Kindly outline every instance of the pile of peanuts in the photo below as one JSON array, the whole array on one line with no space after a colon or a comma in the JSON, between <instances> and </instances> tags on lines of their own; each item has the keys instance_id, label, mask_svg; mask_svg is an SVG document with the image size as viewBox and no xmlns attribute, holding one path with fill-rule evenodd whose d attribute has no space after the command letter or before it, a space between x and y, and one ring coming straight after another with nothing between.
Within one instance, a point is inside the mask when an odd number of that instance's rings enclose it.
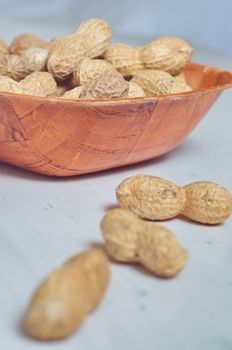
<instances>
[{"instance_id":1,"label":"pile of peanuts","mask_svg":"<svg viewBox=\"0 0 232 350\"><path fill-rule=\"evenodd\" d=\"M178 242L172 232L163 226L147 222L141 219L154 220L162 220L169 219L181 214L194 221L204 224L212 225L221 223L231 215L232 209L232 197L228 190L216 183L204 181L191 183L185 186L181 187L167 180L158 177L146 175L136 175L126 179L116 187L116 196L120 207L108 211L104 216L100 224L103 237L105 241L104 250L99 248L93 248L71 258L60 268L52 272L42 283L34 294L25 314L23 325L25 331L28 336L41 340L49 340L67 337L79 327L85 318L101 301L107 288L110 279L109 262L107 255L116 261L130 263L140 263L153 274L165 278L174 277L184 266L187 260L187 253Z\"/></svg>"},{"instance_id":2,"label":"pile of peanuts","mask_svg":"<svg viewBox=\"0 0 232 350\"><path fill-rule=\"evenodd\" d=\"M111 45L112 30L109 24L104 20L95 18L82 22L75 32L69 35L54 38L49 42L40 39L33 35L27 34L22 34L14 38L9 48L4 41L0 39L0 91L45 97L53 97L70 99L108 100L120 98L127 98L150 97L159 95L174 94L192 91L186 82L183 70L186 64L190 61L193 49L186 41L172 36L164 36L151 41L143 47L137 48L122 43Z\"/></svg>"}]
</instances>

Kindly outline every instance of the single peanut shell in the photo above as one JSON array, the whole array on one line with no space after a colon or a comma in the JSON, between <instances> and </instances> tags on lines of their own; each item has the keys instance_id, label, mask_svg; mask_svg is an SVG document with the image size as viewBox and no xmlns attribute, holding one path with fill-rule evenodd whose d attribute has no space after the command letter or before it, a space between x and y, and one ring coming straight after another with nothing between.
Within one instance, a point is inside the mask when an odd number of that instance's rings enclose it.
<instances>
[{"instance_id":1,"label":"single peanut shell","mask_svg":"<svg viewBox=\"0 0 232 350\"><path fill-rule=\"evenodd\" d=\"M17 55L1 55L0 58L0 75L5 75L14 80L19 81L26 77L29 73L26 62L23 58Z\"/></svg>"},{"instance_id":2,"label":"single peanut shell","mask_svg":"<svg viewBox=\"0 0 232 350\"><path fill-rule=\"evenodd\" d=\"M193 89L184 82L179 80L171 80L173 81L168 80L166 80L161 81L157 81L156 85L155 83L154 95L164 95L181 93L193 91L191 90Z\"/></svg>"},{"instance_id":3,"label":"single peanut shell","mask_svg":"<svg viewBox=\"0 0 232 350\"><path fill-rule=\"evenodd\" d=\"M27 94L35 96L47 96L55 94L57 86L56 82L50 73L46 72L34 72L30 74L25 78L26 79L21 80L19 84L23 87L23 89L27 90Z\"/></svg>"},{"instance_id":4,"label":"single peanut shell","mask_svg":"<svg viewBox=\"0 0 232 350\"><path fill-rule=\"evenodd\" d=\"M33 47L42 48L48 49L49 44L45 41L33 35L25 33L25 34L18 35L18 36L14 38L11 44L10 48L10 52L13 54L21 55L23 51L28 49L29 48Z\"/></svg>"},{"instance_id":5,"label":"single peanut shell","mask_svg":"<svg viewBox=\"0 0 232 350\"><path fill-rule=\"evenodd\" d=\"M136 74L136 72L143 69L144 67L140 57L140 49L132 47L132 46L124 44L115 44L108 48L104 55L104 58L113 65L113 67L117 70L124 76L130 76Z\"/></svg>"},{"instance_id":6,"label":"single peanut shell","mask_svg":"<svg viewBox=\"0 0 232 350\"><path fill-rule=\"evenodd\" d=\"M55 77L59 79L63 79L70 75L84 58L95 58L103 55L107 48L111 39L112 33L110 26L106 21L99 19L92 19L82 22L77 31L70 35L58 38L55 39L50 45L48 65L48 71Z\"/></svg>"},{"instance_id":7,"label":"single peanut shell","mask_svg":"<svg viewBox=\"0 0 232 350\"><path fill-rule=\"evenodd\" d=\"M174 217L180 213L185 204L185 193L182 188L167 180L158 177L146 175L136 175L123 180L116 189L116 194L119 205L123 208L130 210L140 217L151 220L165 220Z\"/></svg>"},{"instance_id":8,"label":"single peanut shell","mask_svg":"<svg viewBox=\"0 0 232 350\"><path fill-rule=\"evenodd\" d=\"M142 87L141 87L137 84L131 81L129 83L129 87L128 98L134 98L143 97L145 96L145 92L143 91Z\"/></svg>"},{"instance_id":9,"label":"single peanut shell","mask_svg":"<svg viewBox=\"0 0 232 350\"><path fill-rule=\"evenodd\" d=\"M212 182L203 181L201 182L195 182L183 187L185 193L186 201L185 206L182 208L181 213L191 219L195 221L200 222L204 224L217 224L221 223L225 220L231 215L232 209L232 199L231 195L229 191L223 187L217 184Z\"/></svg>"},{"instance_id":10,"label":"single peanut shell","mask_svg":"<svg viewBox=\"0 0 232 350\"><path fill-rule=\"evenodd\" d=\"M0 38L0 54L7 54L9 53L9 49L8 46L4 40Z\"/></svg>"},{"instance_id":11,"label":"single peanut shell","mask_svg":"<svg viewBox=\"0 0 232 350\"><path fill-rule=\"evenodd\" d=\"M61 98L74 99L79 99L83 90L83 87L82 86L78 86L71 90L66 91L61 97Z\"/></svg>"},{"instance_id":12,"label":"single peanut shell","mask_svg":"<svg viewBox=\"0 0 232 350\"><path fill-rule=\"evenodd\" d=\"M165 36L158 39L154 40L143 47L141 51L141 55L142 61L146 68L166 71L173 75L178 75L184 67L188 61L190 61L193 49L191 47L187 42L181 39L171 36Z\"/></svg>"},{"instance_id":13,"label":"single peanut shell","mask_svg":"<svg viewBox=\"0 0 232 350\"><path fill-rule=\"evenodd\" d=\"M51 340L65 338L78 329L85 318L88 314L95 309L100 302L105 292L109 282L109 267L108 260L104 252L99 249L92 249L73 257L66 262L62 267L54 271L43 281L34 294L26 312L23 324L26 334L33 338L41 340Z\"/></svg>"},{"instance_id":14,"label":"single peanut shell","mask_svg":"<svg viewBox=\"0 0 232 350\"><path fill-rule=\"evenodd\" d=\"M117 261L126 262L133 262L142 264L143 266L156 275L162 277L173 277L182 269L186 262L187 258L187 252L180 246L175 237L169 230L161 226L145 222L140 219L133 213L127 210L118 208L110 210L103 218L101 224L101 229L105 242L105 247L108 254Z\"/></svg>"},{"instance_id":15,"label":"single peanut shell","mask_svg":"<svg viewBox=\"0 0 232 350\"><path fill-rule=\"evenodd\" d=\"M46 67L48 56L48 50L43 48L30 48L22 52L21 58L22 57L25 60L27 68L29 72L39 71L43 71L47 68Z\"/></svg>"},{"instance_id":16,"label":"single peanut shell","mask_svg":"<svg viewBox=\"0 0 232 350\"><path fill-rule=\"evenodd\" d=\"M157 70L144 70L139 72L132 78L131 82L135 83L142 87L147 97L148 96L154 96L171 94L187 92L192 90L190 86L189 86L184 82L179 79L176 79L166 72Z\"/></svg>"},{"instance_id":17,"label":"single peanut shell","mask_svg":"<svg viewBox=\"0 0 232 350\"><path fill-rule=\"evenodd\" d=\"M103 75L87 84L83 85L83 90L80 97L84 99L104 100L127 97L128 95L129 87L129 83L120 76L117 74L112 73L108 73L108 74Z\"/></svg>"},{"instance_id":18,"label":"single peanut shell","mask_svg":"<svg viewBox=\"0 0 232 350\"><path fill-rule=\"evenodd\" d=\"M117 74L117 72L111 64L105 60L101 59L92 59L86 58L80 62L73 74L73 80L76 86L77 85L83 85L89 82L98 78L102 75L109 73L113 73Z\"/></svg>"},{"instance_id":19,"label":"single peanut shell","mask_svg":"<svg viewBox=\"0 0 232 350\"><path fill-rule=\"evenodd\" d=\"M131 81L132 82L140 86L144 91L146 96L154 96L156 93L156 87L157 81L162 81L167 79L172 80L172 76L168 73L163 71L155 70L141 70L136 73L133 77Z\"/></svg>"},{"instance_id":20,"label":"single peanut shell","mask_svg":"<svg viewBox=\"0 0 232 350\"><path fill-rule=\"evenodd\" d=\"M5 92L9 92L21 94L24 94L25 92L23 88L19 83L12 79L6 76L1 76L0 74L0 91Z\"/></svg>"}]
</instances>

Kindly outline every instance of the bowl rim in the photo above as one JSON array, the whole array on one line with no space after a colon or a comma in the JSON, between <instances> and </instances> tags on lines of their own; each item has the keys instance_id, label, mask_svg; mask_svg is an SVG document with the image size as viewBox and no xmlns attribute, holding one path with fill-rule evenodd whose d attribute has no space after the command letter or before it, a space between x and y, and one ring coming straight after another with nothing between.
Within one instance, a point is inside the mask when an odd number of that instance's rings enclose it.
<instances>
[{"instance_id":1,"label":"bowl rim","mask_svg":"<svg viewBox=\"0 0 232 350\"><path fill-rule=\"evenodd\" d=\"M47 97L29 95L9 92L0 91L0 96L11 97L17 97L31 100L32 101L37 101L43 103L56 103L60 104L91 105L91 106L100 104L105 105L117 104L121 103L124 104L128 104L140 102L156 102L164 100L172 100L188 98L190 96L197 96L205 94L215 91L215 92L231 88L232 86L232 72L227 70L194 62L191 62L186 65L186 68L191 67L191 66L202 70L206 72L212 70L222 74L227 74L230 78L230 82L225 84L213 86L209 88L205 88L198 90L172 94L152 96L150 97L124 98L120 98L112 100L104 100L82 99L75 99L65 98L46 96Z\"/></svg>"}]
</instances>

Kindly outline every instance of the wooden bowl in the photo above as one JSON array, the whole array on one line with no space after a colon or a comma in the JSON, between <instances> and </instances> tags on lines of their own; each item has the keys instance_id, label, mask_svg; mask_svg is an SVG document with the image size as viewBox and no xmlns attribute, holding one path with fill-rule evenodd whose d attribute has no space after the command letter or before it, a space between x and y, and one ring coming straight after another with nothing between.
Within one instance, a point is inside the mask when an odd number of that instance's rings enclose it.
<instances>
[{"instance_id":1,"label":"wooden bowl","mask_svg":"<svg viewBox=\"0 0 232 350\"><path fill-rule=\"evenodd\" d=\"M131 99L122 99L115 101L107 101L67 100L55 98L48 98L34 97L9 93L0 93L0 160L38 173L57 176L69 176L89 173L122 166L146 160L163 154L170 151L183 141L203 117L219 96L223 90L232 86L232 73L207 66L191 63L186 66L185 73L188 84L193 88L192 92L158 97Z\"/></svg>"}]
</instances>

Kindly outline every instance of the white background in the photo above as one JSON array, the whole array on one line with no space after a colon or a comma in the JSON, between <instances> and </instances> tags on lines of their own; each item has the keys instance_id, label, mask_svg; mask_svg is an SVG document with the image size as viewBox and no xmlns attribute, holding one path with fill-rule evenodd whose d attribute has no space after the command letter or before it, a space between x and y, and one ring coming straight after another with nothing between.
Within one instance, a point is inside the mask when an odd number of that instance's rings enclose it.
<instances>
[{"instance_id":1,"label":"white background","mask_svg":"<svg viewBox=\"0 0 232 350\"><path fill-rule=\"evenodd\" d=\"M194 46L201 47L223 52L228 54L232 54L232 26L231 22L232 6L232 0L226 0L215 1L209 0L164 0L160 1L156 0L103 0L99 1L89 0L41 0L37 1L25 0L0 0L0 36L6 37L9 41L20 32L29 31L48 39L53 36L67 33L75 29L80 21L90 17L99 17L104 18L109 21L113 28L115 41L122 40L130 42L132 38L136 38L139 45L144 43L147 40L156 36L170 34L184 37L190 41Z\"/></svg>"}]
</instances>

